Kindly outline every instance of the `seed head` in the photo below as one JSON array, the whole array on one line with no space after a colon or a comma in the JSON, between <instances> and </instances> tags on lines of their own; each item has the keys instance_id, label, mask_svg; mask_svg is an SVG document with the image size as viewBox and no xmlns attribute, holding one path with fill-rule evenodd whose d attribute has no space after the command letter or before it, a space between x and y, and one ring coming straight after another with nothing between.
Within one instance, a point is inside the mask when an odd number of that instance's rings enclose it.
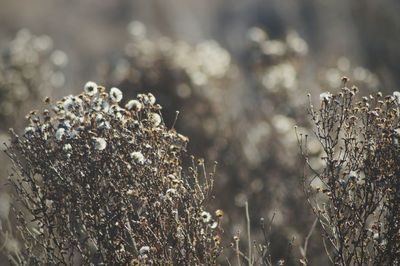
<instances>
[{"instance_id":1,"label":"seed head","mask_svg":"<svg viewBox=\"0 0 400 266\"><path fill-rule=\"evenodd\" d=\"M95 149L101 151L105 149L107 145L107 143L105 139L103 138L99 138L95 137L93 138L94 142L94 145Z\"/></svg>"},{"instance_id":2,"label":"seed head","mask_svg":"<svg viewBox=\"0 0 400 266\"><path fill-rule=\"evenodd\" d=\"M98 85L94 82L90 81L85 84L84 89L85 93L91 96L92 96L98 93Z\"/></svg>"},{"instance_id":3,"label":"seed head","mask_svg":"<svg viewBox=\"0 0 400 266\"><path fill-rule=\"evenodd\" d=\"M128 110L132 110L136 112L139 112L142 108L142 104L137 100L130 100L125 106L126 109Z\"/></svg>"},{"instance_id":4,"label":"seed head","mask_svg":"<svg viewBox=\"0 0 400 266\"><path fill-rule=\"evenodd\" d=\"M123 96L122 92L118 88L114 87L110 89L110 95L111 101L118 103L119 102L122 100Z\"/></svg>"}]
</instances>

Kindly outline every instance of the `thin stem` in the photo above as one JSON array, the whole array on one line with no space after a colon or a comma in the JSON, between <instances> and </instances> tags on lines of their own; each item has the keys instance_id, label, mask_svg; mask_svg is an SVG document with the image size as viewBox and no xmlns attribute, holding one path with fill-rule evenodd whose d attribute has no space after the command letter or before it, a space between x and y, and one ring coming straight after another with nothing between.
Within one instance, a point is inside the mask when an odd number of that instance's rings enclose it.
<instances>
[{"instance_id":1,"label":"thin stem","mask_svg":"<svg viewBox=\"0 0 400 266\"><path fill-rule=\"evenodd\" d=\"M246 200L245 205L246 215L247 225L248 249L249 265L252 265L252 254L251 239L251 235L250 226L251 228L250 221L250 217L249 212L248 203Z\"/></svg>"}]
</instances>

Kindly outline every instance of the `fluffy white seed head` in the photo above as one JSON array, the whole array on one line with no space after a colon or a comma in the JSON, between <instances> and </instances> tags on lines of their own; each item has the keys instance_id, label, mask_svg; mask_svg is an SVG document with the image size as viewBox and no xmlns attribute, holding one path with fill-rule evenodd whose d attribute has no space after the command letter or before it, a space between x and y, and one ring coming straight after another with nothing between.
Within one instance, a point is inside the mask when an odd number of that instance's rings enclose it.
<instances>
[{"instance_id":1,"label":"fluffy white seed head","mask_svg":"<svg viewBox=\"0 0 400 266\"><path fill-rule=\"evenodd\" d=\"M85 84L84 89L85 93L91 96L97 94L98 90L98 86L95 82L89 81Z\"/></svg>"},{"instance_id":2,"label":"fluffy white seed head","mask_svg":"<svg viewBox=\"0 0 400 266\"><path fill-rule=\"evenodd\" d=\"M145 160L145 159L142 153L140 152L132 152L130 155L132 159L136 162L140 164L143 164Z\"/></svg>"},{"instance_id":3,"label":"fluffy white seed head","mask_svg":"<svg viewBox=\"0 0 400 266\"><path fill-rule=\"evenodd\" d=\"M72 145L70 144L66 144L63 146L63 150L66 151L70 151L72 149Z\"/></svg>"},{"instance_id":4,"label":"fluffy white seed head","mask_svg":"<svg viewBox=\"0 0 400 266\"><path fill-rule=\"evenodd\" d=\"M203 211L200 215L204 223L206 223L210 222L211 218L211 214L209 212Z\"/></svg>"},{"instance_id":5,"label":"fluffy white seed head","mask_svg":"<svg viewBox=\"0 0 400 266\"><path fill-rule=\"evenodd\" d=\"M107 145L107 143L105 139L103 138L99 138L95 137L93 138L94 142L94 146L96 150L100 150L100 151L105 149Z\"/></svg>"},{"instance_id":6,"label":"fluffy white seed head","mask_svg":"<svg viewBox=\"0 0 400 266\"><path fill-rule=\"evenodd\" d=\"M65 129L63 128L59 128L56 132L56 133L55 135L57 140L60 141L61 141L63 137L65 134Z\"/></svg>"},{"instance_id":7,"label":"fluffy white seed head","mask_svg":"<svg viewBox=\"0 0 400 266\"><path fill-rule=\"evenodd\" d=\"M154 127L158 127L156 126L160 125L161 121L161 119L160 115L159 115L155 113L151 113L149 116L149 121L150 119L151 125Z\"/></svg>"},{"instance_id":8,"label":"fluffy white seed head","mask_svg":"<svg viewBox=\"0 0 400 266\"><path fill-rule=\"evenodd\" d=\"M156 101L156 100L155 96L151 93L148 93L148 101L150 105L154 105Z\"/></svg>"},{"instance_id":9,"label":"fluffy white seed head","mask_svg":"<svg viewBox=\"0 0 400 266\"><path fill-rule=\"evenodd\" d=\"M143 255L149 252L150 251L150 247L148 246L144 246L142 247L141 247L139 251L140 255Z\"/></svg>"},{"instance_id":10,"label":"fluffy white seed head","mask_svg":"<svg viewBox=\"0 0 400 266\"><path fill-rule=\"evenodd\" d=\"M24 133L27 134L33 133L35 130L35 128L31 126L29 126L25 128Z\"/></svg>"},{"instance_id":11,"label":"fluffy white seed head","mask_svg":"<svg viewBox=\"0 0 400 266\"><path fill-rule=\"evenodd\" d=\"M396 99L399 104L400 104L400 92L399 91L395 91L394 90L393 95Z\"/></svg>"},{"instance_id":12,"label":"fluffy white seed head","mask_svg":"<svg viewBox=\"0 0 400 266\"><path fill-rule=\"evenodd\" d=\"M110 97L113 102L117 102L117 103L121 101L123 97L122 91L115 87L112 87L110 90Z\"/></svg>"},{"instance_id":13,"label":"fluffy white seed head","mask_svg":"<svg viewBox=\"0 0 400 266\"><path fill-rule=\"evenodd\" d=\"M325 93L321 93L320 96L320 100L323 101L327 101L329 102L332 97L332 94L329 92L323 92Z\"/></svg>"},{"instance_id":14,"label":"fluffy white seed head","mask_svg":"<svg viewBox=\"0 0 400 266\"><path fill-rule=\"evenodd\" d=\"M130 100L125 106L126 109L128 110L132 110L138 112L142 109L142 104L137 100Z\"/></svg>"}]
</instances>

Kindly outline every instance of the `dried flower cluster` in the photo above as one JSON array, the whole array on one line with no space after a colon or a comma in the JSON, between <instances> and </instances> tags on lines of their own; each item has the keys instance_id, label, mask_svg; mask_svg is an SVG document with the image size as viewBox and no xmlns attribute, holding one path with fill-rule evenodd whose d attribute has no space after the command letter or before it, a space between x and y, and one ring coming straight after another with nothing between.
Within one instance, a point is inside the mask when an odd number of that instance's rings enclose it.
<instances>
[{"instance_id":1,"label":"dried flower cluster","mask_svg":"<svg viewBox=\"0 0 400 266\"><path fill-rule=\"evenodd\" d=\"M11 126L16 127L19 123L17 118L28 111L26 105L39 101L54 88L58 88L64 85L64 76L61 70L67 62L67 58L64 52L58 50L54 50L51 37L45 36L35 36L26 29L22 29L17 34L15 38L4 47L1 47L0 66L0 130L6 130Z\"/></svg>"},{"instance_id":2,"label":"dried flower cluster","mask_svg":"<svg viewBox=\"0 0 400 266\"><path fill-rule=\"evenodd\" d=\"M160 113L161 108L152 94L139 94L136 99L128 101L122 108L122 92L115 87L108 91L92 82L88 82L81 95L65 97L52 105L46 98L50 108L43 111L43 116L33 111L29 116L29 125L22 136L13 133L13 139L7 151L20 175L10 179L27 214L19 212L17 218L23 243L22 255L10 257L16 264L39 265L49 264L120 265L154 264L159 265L185 264L206 265L215 264L220 251L220 213L214 218L205 209L205 205L210 196L213 183L213 173L207 175L203 160L195 163L192 157L189 168L184 167L182 159L186 154L187 138L166 127Z\"/></svg>"},{"instance_id":3,"label":"dried flower cluster","mask_svg":"<svg viewBox=\"0 0 400 266\"><path fill-rule=\"evenodd\" d=\"M246 201L245 205L247 230L247 234L246 239L241 239L240 232L237 232L233 237L233 241L230 245L233 251L235 256L234 260L237 265L266 265L266 266L294 264L292 257L292 249L293 241L287 243L285 248L284 244L280 245L276 245L271 238L272 234L272 224L274 219L273 215L267 225L263 217L260 218L258 227L260 236L261 234L260 240L252 240L252 235L251 231L252 229L250 216L248 203ZM282 248L283 257L277 257L273 256L274 250L275 247ZM244 250L240 245L243 241L248 245Z\"/></svg>"},{"instance_id":4,"label":"dried flower cluster","mask_svg":"<svg viewBox=\"0 0 400 266\"><path fill-rule=\"evenodd\" d=\"M247 32L247 46L234 45L231 53L215 40L190 43L176 38L152 34L142 23L135 21L128 25L130 39L122 52L112 51L113 57L103 65L97 64L105 87L117 86L106 91L90 81L81 95L66 97L40 114L33 112L28 116L31 123L20 136L16 136L7 152L22 175L12 179L20 196L21 204L13 204L12 213L17 211L21 235L12 234L14 218L8 219L11 199L0 191L0 251L11 252L10 260L16 264L60 264L64 263L85 264L211 264L215 258L197 256L192 254L218 254L220 240L219 224L220 210L212 216L204 207L213 181L205 173L203 162L186 167L181 158L186 156L186 139L164 125L169 124L191 137L189 149L197 154L220 162L217 197L210 205L222 205L229 215L224 221L229 235L234 233L233 253L241 264L290 265L296 263L285 249L291 237L306 243L310 237L303 229L314 218L305 209L304 195L299 191L297 179L299 165L297 147L292 128L297 123L308 129L309 125L303 112L306 101L297 93L306 87L318 90L301 72L309 70L310 64L303 66L303 60L308 51L307 43L294 31L281 35L284 24L274 25L271 35L261 27L250 28ZM390 202L385 189L395 195L390 186L380 179L365 190L366 164L374 168L384 164L376 159L366 160L368 147L376 155L376 148L384 146L383 138L360 130L365 136L353 134L354 140L344 129L351 122L337 120L331 110L313 121L317 124L341 123L345 126L324 129L317 138L307 138L307 158L318 177L305 179L306 193L325 230L328 253L334 263L399 263L394 260L380 260L375 254L385 257L397 256L384 246L390 238L383 236L391 225L397 231L396 219L389 217ZM4 139L2 131L11 126L20 130L22 119L17 118L53 88L60 88L65 79L60 70L68 60L63 52L53 50L50 37L44 36L36 37L23 29L6 49L1 48L0 69L0 140ZM350 65L350 61L343 56L329 69L318 67L320 82L330 88L339 86L341 75L347 75L369 95L379 86L377 76L367 69ZM352 127L367 127L378 132L378 125L387 131L385 122L370 123L360 114L367 112L380 119L386 115L373 108L379 107L375 98L363 100ZM320 95L321 108L332 108L346 98L347 91L341 96L327 92ZM349 213L355 208L363 207L381 196L380 222L366 211ZM261 215L273 219L278 228L275 233L262 227L262 235L254 230ZM341 187L332 189L337 183L327 181L332 175L327 161L333 158L343 162L337 173ZM303 264L313 263L324 248L312 243L309 262L306 247L300 250ZM330 158L322 138L336 130L338 141ZM343 224L357 220L359 227L350 225L353 235L343 234ZM238 208L246 206L251 201L252 210L247 212L247 224ZM387 74L376 62L369 62L372 70ZM133 97L144 91L152 93L121 103L126 96ZM167 111L162 118L153 93ZM368 232L364 239L360 229L365 217ZM195 180L199 175L206 177L199 189ZM397 146L397 128L393 127L392 141ZM353 144L358 151L342 156ZM370 170L369 176L382 175L378 170ZM182 111L178 121L173 110ZM170 249L161 248L160 242L165 242ZM82 209L80 205L87 202L90 206ZM367 145L366 135L374 142ZM186 213L196 213L194 218ZM364 240L372 235L374 240Z\"/></svg>"},{"instance_id":5,"label":"dried flower cluster","mask_svg":"<svg viewBox=\"0 0 400 266\"><path fill-rule=\"evenodd\" d=\"M357 87L347 88L347 78L343 78L344 85L342 91L337 94L325 93L321 94L319 108L314 108L311 104L309 111L313 123L315 127L315 134L324 151L322 159L324 164L322 171L312 170L312 177L304 179L305 190L311 205L323 229L326 249L332 263L336 265L398 265L400 256L400 148L399 144L400 132L400 92L385 97L380 93L357 100ZM307 136L302 136L302 150L308 163L307 142Z\"/></svg>"}]
</instances>

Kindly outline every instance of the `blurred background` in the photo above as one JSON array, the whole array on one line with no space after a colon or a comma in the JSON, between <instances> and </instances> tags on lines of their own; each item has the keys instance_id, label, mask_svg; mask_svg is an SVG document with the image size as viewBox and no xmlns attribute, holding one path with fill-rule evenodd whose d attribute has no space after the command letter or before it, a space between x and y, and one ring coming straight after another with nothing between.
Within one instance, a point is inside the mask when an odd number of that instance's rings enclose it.
<instances>
[{"instance_id":1,"label":"blurred background","mask_svg":"<svg viewBox=\"0 0 400 266\"><path fill-rule=\"evenodd\" d=\"M219 161L215 189L215 198L210 203L210 209L224 209L225 246L231 243L233 235L239 233L246 247L244 203L249 202L254 238L260 242L259 218L274 219L271 235L271 249L274 262L287 257L287 244L294 239L291 255L286 259L289 265L298 264L299 248L313 223L314 218L303 195L301 183L303 168L293 126L298 125L303 132L311 132L307 120L307 93L311 92L316 102L321 92L339 90L343 74L365 94L380 91L389 94L400 87L400 70L400 2L396 0L366 1L328 0L171 0L167 1L57 0L0 0L0 140L7 143L7 131L11 126L23 132L25 114L33 108L40 108L42 99L48 95L54 98L81 92L86 81L91 80L108 87L117 86L124 92L125 101L141 92L152 92L164 108L163 113L167 127L172 125L176 110L180 111L176 129L190 138L189 153L205 159L211 167L214 160ZM327 262L317 228L312 237L308 253L311 265L322 265ZM11 199L4 190L0 195L0 218L4 221L8 216ZM11 168L5 155L1 153L0 172L4 183ZM310 141L310 150L315 157L316 169L321 152L317 142ZM8 241L4 249L12 250L20 248L17 242Z\"/></svg>"}]
</instances>

